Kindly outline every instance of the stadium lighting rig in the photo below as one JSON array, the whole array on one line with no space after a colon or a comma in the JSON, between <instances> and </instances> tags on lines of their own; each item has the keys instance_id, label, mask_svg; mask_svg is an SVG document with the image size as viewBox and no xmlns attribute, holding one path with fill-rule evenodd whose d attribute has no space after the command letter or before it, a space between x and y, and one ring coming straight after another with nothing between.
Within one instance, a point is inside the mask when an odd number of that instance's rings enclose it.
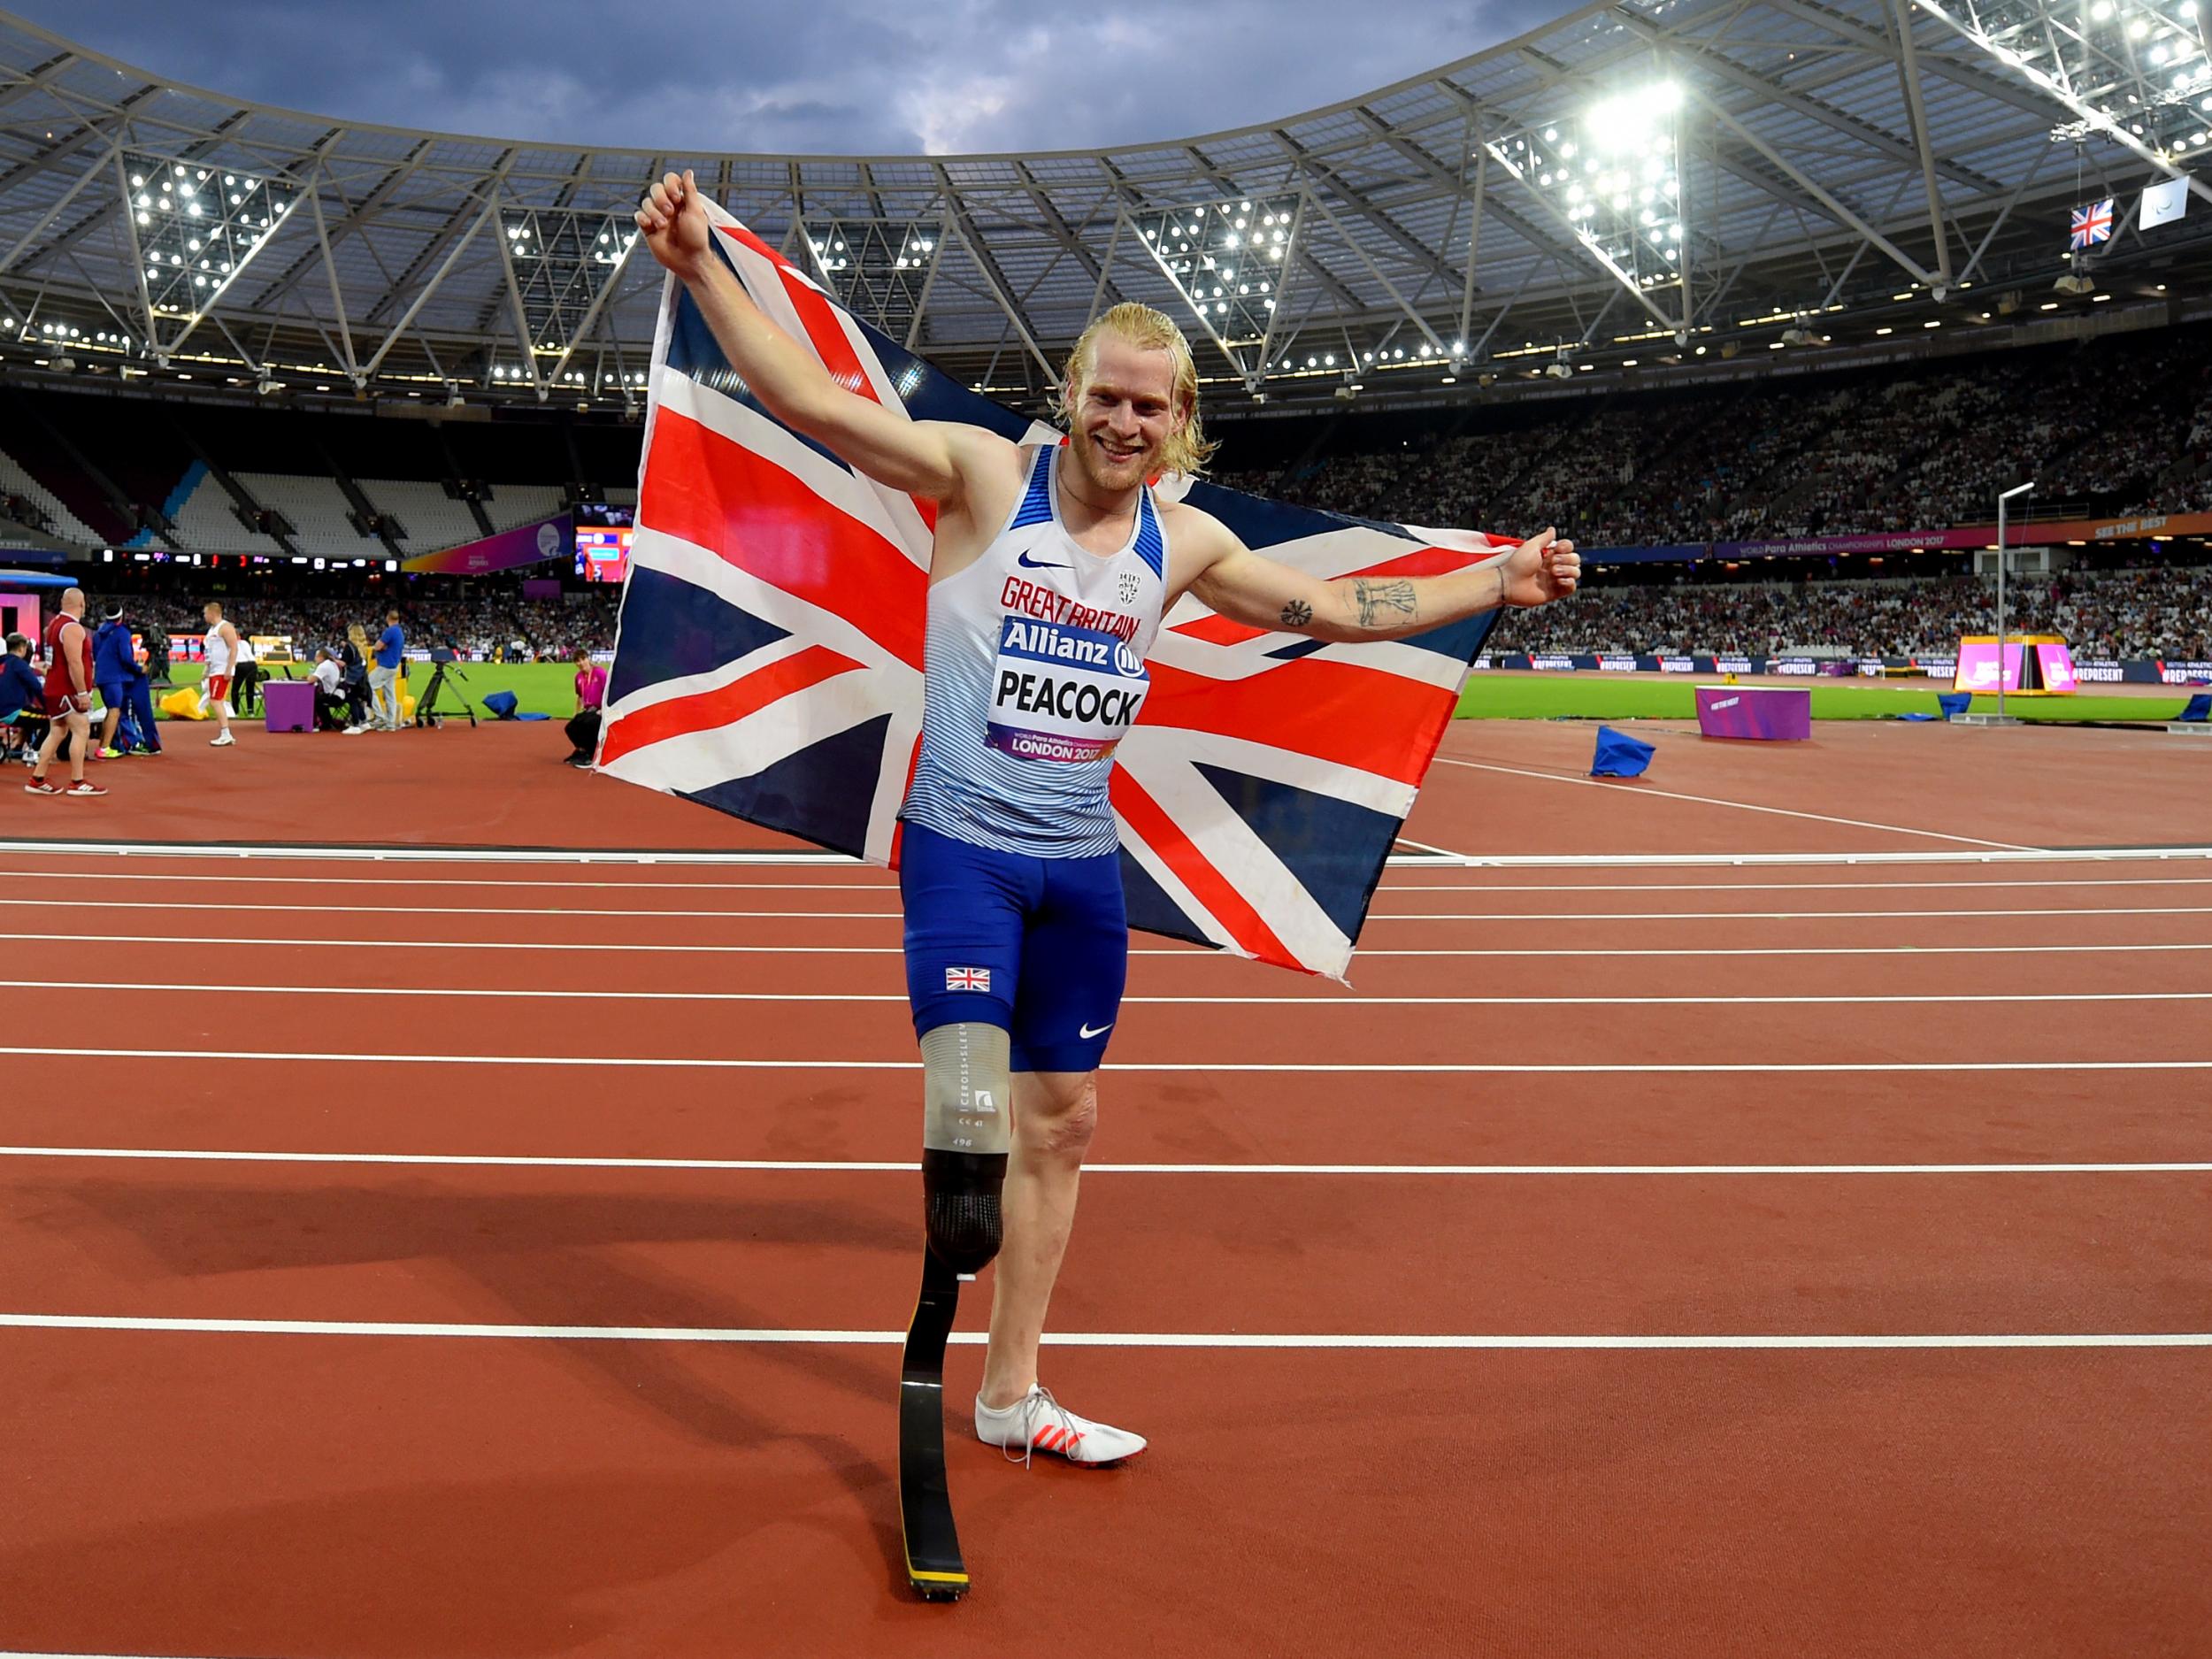
<instances>
[{"instance_id":1,"label":"stadium lighting rig","mask_svg":"<svg viewBox=\"0 0 2212 1659\"><path fill-rule=\"evenodd\" d=\"M500 250L509 279L509 291L523 346L523 373L508 378L528 380L542 401L550 388L580 383L570 359L596 321L636 243L637 231L631 214L607 211L509 206L502 209Z\"/></svg>"},{"instance_id":2,"label":"stadium lighting rig","mask_svg":"<svg viewBox=\"0 0 2212 1659\"><path fill-rule=\"evenodd\" d=\"M2054 139L2078 141L2093 134L2126 148L2171 178L2188 178L2188 191L2212 203L2212 188L2179 165L2212 153L2212 59L2208 59L2203 8L2212 0L2001 0L1985 5L1972 0L1917 0L1920 8L2071 112L2076 119L2053 128Z\"/></svg>"},{"instance_id":3,"label":"stadium lighting rig","mask_svg":"<svg viewBox=\"0 0 2212 1659\"><path fill-rule=\"evenodd\" d=\"M1545 211L1663 326L1684 337L1691 326L1679 132L1684 94L1678 82L1663 78L1603 98L1574 116L1517 125L1483 138L1483 150L1530 192Z\"/></svg>"},{"instance_id":4,"label":"stadium lighting rig","mask_svg":"<svg viewBox=\"0 0 2212 1659\"><path fill-rule=\"evenodd\" d=\"M1306 203L1302 195L1279 197L1240 196L1207 203L1159 207L1124 214L1114 234L1133 234L1193 316L1253 392L1257 392L1265 374L1280 302L1303 227Z\"/></svg>"},{"instance_id":5,"label":"stadium lighting rig","mask_svg":"<svg viewBox=\"0 0 2212 1659\"><path fill-rule=\"evenodd\" d=\"M119 150L114 158L125 207L123 218L138 272L137 287L150 354L165 365L298 205L301 192L293 182L135 150Z\"/></svg>"},{"instance_id":6,"label":"stadium lighting rig","mask_svg":"<svg viewBox=\"0 0 2212 1659\"><path fill-rule=\"evenodd\" d=\"M817 280L849 311L909 348L918 342L918 319L926 309L942 260L948 226L936 219L837 218L808 221L803 227Z\"/></svg>"}]
</instances>

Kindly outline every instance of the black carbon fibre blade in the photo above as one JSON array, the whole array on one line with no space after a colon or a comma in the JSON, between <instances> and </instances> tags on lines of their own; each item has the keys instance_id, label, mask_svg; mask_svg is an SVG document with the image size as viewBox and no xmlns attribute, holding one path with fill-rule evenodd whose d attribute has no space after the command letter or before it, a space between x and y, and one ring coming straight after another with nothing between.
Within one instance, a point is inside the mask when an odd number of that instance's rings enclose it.
<instances>
[{"instance_id":1,"label":"black carbon fibre blade","mask_svg":"<svg viewBox=\"0 0 2212 1659\"><path fill-rule=\"evenodd\" d=\"M954 1601L965 1594L971 1583L961 1555L949 1497L944 1451L943 1372L946 1348L958 1304L959 1279L955 1271L926 1248L920 1293L903 1351L899 1417L899 1486L904 1555L910 1585L924 1599Z\"/></svg>"}]
</instances>

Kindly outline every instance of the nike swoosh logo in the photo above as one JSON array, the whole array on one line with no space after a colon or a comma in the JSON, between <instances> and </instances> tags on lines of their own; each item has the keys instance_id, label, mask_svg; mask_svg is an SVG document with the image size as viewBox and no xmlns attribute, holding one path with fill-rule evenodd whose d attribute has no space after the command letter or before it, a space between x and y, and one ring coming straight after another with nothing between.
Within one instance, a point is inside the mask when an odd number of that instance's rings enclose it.
<instances>
[{"instance_id":1,"label":"nike swoosh logo","mask_svg":"<svg viewBox=\"0 0 2212 1659\"><path fill-rule=\"evenodd\" d=\"M1022 567L1033 569L1071 569L1071 565L1063 563L1035 561L1025 553L1018 556L1018 562Z\"/></svg>"},{"instance_id":2,"label":"nike swoosh logo","mask_svg":"<svg viewBox=\"0 0 2212 1659\"><path fill-rule=\"evenodd\" d=\"M1079 1033L1081 1040L1089 1040L1110 1029L1115 1022L1109 1022L1094 1029L1085 1024L1080 1026Z\"/></svg>"}]
</instances>

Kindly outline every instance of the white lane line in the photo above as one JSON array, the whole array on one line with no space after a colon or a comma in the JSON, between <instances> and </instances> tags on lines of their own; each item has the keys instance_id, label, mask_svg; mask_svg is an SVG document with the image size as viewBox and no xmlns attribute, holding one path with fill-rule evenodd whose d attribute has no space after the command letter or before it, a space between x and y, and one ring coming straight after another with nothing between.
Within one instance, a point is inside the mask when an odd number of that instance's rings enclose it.
<instances>
[{"instance_id":1,"label":"white lane line","mask_svg":"<svg viewBox=\"0 0 2212 1659\"><path fill-rule=\"evenodd\" d=\"M338 908L346 915L439 915L526 918L546 916L657 919L739 918L743 919L900 919L902 910L767 910L575 908L547 904L519 906L454 906L349 903ZM256 903L225 900L182 901L71 899L69 910L302 913L300 903Z\"/></svg>"},{"instance_id":2,"label":"white lane line","mask_svg":"<svg viewBox=\"0 0 2212 1659\"><path fill-rule=\"evenodd\" d=\"M2212 916L2212 905L2062 905L2053 910L1407 910L1371 912L1369 923L1816 923L1820 920L1895 920L1906 916L1942 920L1992 916ZM906 913L896 910L587 910L571 905L342 905L346 916L592 916L648 923L715 920L813 923L897 923ZM227 916L269 911L287 917L302 913L299 905L245 905L221 898L74 898L68 910L134 910L219 911Z\"/></svg>"},{"instance_id":3,"label":"white lane line","mask_svg":"<svg viewBox=\"0 0 2212 1659\"><path fill-rule=\"evenodd\" d=\"M0 879L107 882L229 884L264 887L289 885L311 887L511 888L539 891L612 890L633 894L695 891L730 894L755 892L818 891L891 895L899 891L895 880L796 881L687 881L560 879L530 879L491 877L312 876L191 872L159 873L129 871L0 870ZM854 867L854 875L880 878L881 872L871 867Z\"/></svg>"},{"instance_id":4,"label":"white lane line","mask_svg":"<svg viewBox=\"0 0 2212 1659\"><path fill-rule=\"evenodd\" d=\"M1314 1176L1333 1177L1649 1177L2212 1173L2212 1162L1609 1165L1573 1164L1276 1164L1086 1163L1085 1174ZM917 1173L918 1161L680 1158L611 1156L384 1154L273 1150L0 1146L0 1157L280 1164L632 1170L730 1172Z\"/></svg>"},{"instance_id":5,"label":"white lane line","mask_svg":"<svg viewBox=\"0 0 2212 1659\"><path fill-rule=\"evenodd\" d=\"M595 849L412 846L356 846L320 843L280 844L65 841L0 837L0 856L81 856L188 858L251 858L334 863L580 864L663 866L819 867L863 871L874 868L862 861L818 849L710 850Z\"/></svg>"},{"instance_id":6,"label":"white lane line","mask_svg":"<svg viewBox=\"0 0 2212 1659\"><path fill-rule=\"evenodd\" d=\"M2177 906L2170 907L2100 907L1770 910L1470 912L1371 911L1367 921L1423 920L1479 921L1487 923L1652 921L1880 919L1911 918L2101 917L2195 915L2212 914L2212 906Z\"/></svg>"},{"instance_id":7,"label":"white lane line","mask_svg":"<svg viewBox=\"0 0 2212 1659\"><path fill-rule=\"evenodd\" d=\"M1067 1348L1322 1350L1607 1349L2126 1348L2212 1347L2212 1333L2093 1333L1757 1334L1586 1334L1140 1333L1047 1332L1045 1345ZM900 1346L907 1333L891 1330L611 1325L135 1317L128 1316L0 1313L0 1328L150 1333L822 1346ZM986 1331L956 1331L949 1340L955 1346L980 1347L987 1341Z\"/></svg>"},{"instance_id":8,"label":"white lane line","mask_svg":"<svg viewBox=\"0 0 2212 1659\"><path fill-rule=\"evenodd\" d=\"M900 945L841 946L662 942L460 941L406 939L339 939L305 933L288 938L229 936L221 941L224 948L349 949L648 953L662 955L902 956ZM1629 947L1543 948L1546 958L1723 957L2087 954L2212 951L2212 942L2033 945L1893 945L1844 947L1632 948ZM1394 957L1526 957L1528 948L1360 948L1356 960ZM62 942L86 945L123 942L175 945L174 936L80 933L0 932L0 941ZM1129 955L1207 960L1225 959L1227 955L1195 946L1132 947Z\"/></svg>"},{"instance_id":9,"label":"white lane line","mask_svg":"<svg viewBox=\"0 0 2212 1659\"><path fill-rule=\"evenodd\" d=\"M1414 1063L1386 1061L1346 1063L1213 1062L1114 1063L1104 1068L1110 1072L1194 1072L1362 1074L1852 1074L2051 1071L2212 1071L2212 1059L2170 1060L2075 1060L1901 1063ZM194 1048L0 1046L0 1056L90 1059L174 1059L495 1066L760 1071L919 1071L919 1060L706 1056L515 1056Z\"/></svg>"},{"instance_id":10,"label":"white lane line","mask_svg":"<svg viewBox=\"0 0 2212 1659\"><path fill-rule=\"evenodd\" d=\"M691 866L796 866L866 872L876 868L838 855L812 851L715 853L625 849L599 850L407 848L366 849L313 845L257 846L247 844L44 841L0 838L0 856L164 857L181 859L258 859L343 864ZM1989 851L1919 849L1844 852L1430 855L1390 857L1385 861L1392 868L1536 869L1586 870L1647 868L1863 867L1909 864L2096 864L2212 859L2212 845L2182 844L2105 848L2030 848L1999 842L1973 842ZM1564 783L1589 780L1535 772ZM1746 810L1784 813L1784 809L1746 806Z\"/></svg>"},{"instance_id":11,"label":"white lane line","mask_svg":"<svg viewBox=\"0 0 2212 1659\"><path fill-rule=\"evenodd\" d=\"M2212 991L2131 991L2097 993L1956 993L1783 995L1542 996L1423 995L1124 996L1123 1005L1294 1006L1302 1010L1390 1006L1589 1007L2142 1002L2212 1001ZM465 987L419 986L387 987L186 983L0 979L0 989L62 989L159 992L168 997L251 995L346 997L368 996L539 1000L804 1003L907 1002L905 993L814 993Z\"/></svg>"},{"instance_id":12,"label":"white lane line","mask_svg":"<svg viewBox=\"0 0 2212 1659\"><path fill-rule=\"evenodd\" d=\"M371 877L0 869L0 879L71 881L414 888L448 887L575 891L611 890L631 894L701 892L731 894L809 891L894 895L898 890L895 881L670 881L380 876ZM2212 876L2146 877L1930 881L1876 879L1847 882L1707 882L1503 883L1451 881L1385 881L1377 891L1385 894L1469 892L1486 894L1806 892L1834 891L1868 893L1914 890L1982 890L2212 886ZM855 868L856 876L878 872Z\"/></svg>"},{"instance_id":13,"label":"white lane line","mask_svg":"<svg viewBox=\"0 0 2212 1659\"><path fill-rule=\"evenodd\" d=\"M1640 782L1628 786L1609 785L1587 777L1457 759L1439 754L1433 763L1577 786L1608 788L1626 798L1656 797L1882 832L2013 852L2042 850L2010 843L1791 809L1774 807L1650 787Z\"/></svg>"}]
</instances>

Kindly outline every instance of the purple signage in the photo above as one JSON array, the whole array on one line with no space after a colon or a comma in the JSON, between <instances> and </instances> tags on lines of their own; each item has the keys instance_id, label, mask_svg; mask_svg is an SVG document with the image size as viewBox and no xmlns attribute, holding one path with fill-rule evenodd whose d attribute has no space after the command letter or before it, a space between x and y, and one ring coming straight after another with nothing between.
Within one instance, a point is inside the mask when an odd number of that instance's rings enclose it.
<instances>
[{"instance_id":1,"label":"purple signage","mask_svg":"<svg viewBox=\"0 0 2212 1659\"><path fill-rule=\"evenodd\" d=\"M1811 737L1811 688L1735 686L1701 686L1695 688L1700 734L1710 737L1772 741L1807 741Z\"/></svg>"}]
</instances>

